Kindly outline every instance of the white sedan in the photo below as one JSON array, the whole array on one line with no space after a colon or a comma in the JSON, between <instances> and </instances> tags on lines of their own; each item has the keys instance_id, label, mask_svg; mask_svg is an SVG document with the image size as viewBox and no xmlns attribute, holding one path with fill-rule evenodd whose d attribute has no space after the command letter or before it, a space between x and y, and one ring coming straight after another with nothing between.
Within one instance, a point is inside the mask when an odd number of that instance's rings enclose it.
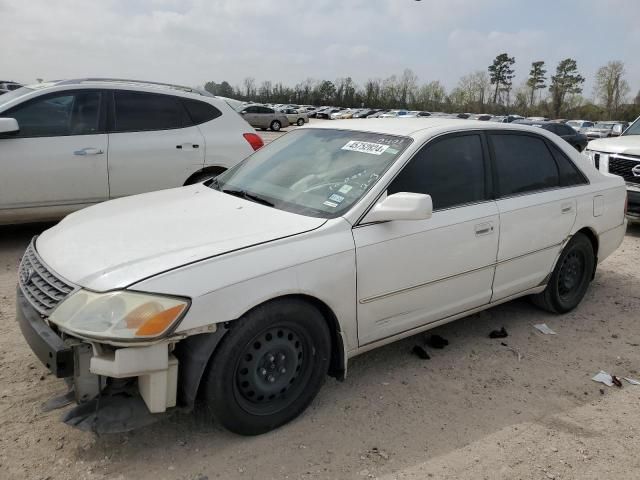
<instances>
[{"instance_id":1,"label":"white sedan","mask_svg":"<svg viewBox=\"0 0 640 480\"><path fill-rule=\"evenodd\" d=\"M17 319L35 354L59 377L72 377L78 406L66 415L68 423L104 431L131 428L176 405L192 408L200 394L213 417L228 429L243 434L261 434L294 419L311 403L327 375L345 377L348 359L371 349L528 294L543 308L561 314L574 309L584 296L598 265L620 245L625 233L625 185L620 177L603 175L569 145L547 131L524 126L444 119L375 120L335 122L291 131L215 179L196 185L115 200L74 213L33 241L20 264Z\"/></svg>"}]
</instances>

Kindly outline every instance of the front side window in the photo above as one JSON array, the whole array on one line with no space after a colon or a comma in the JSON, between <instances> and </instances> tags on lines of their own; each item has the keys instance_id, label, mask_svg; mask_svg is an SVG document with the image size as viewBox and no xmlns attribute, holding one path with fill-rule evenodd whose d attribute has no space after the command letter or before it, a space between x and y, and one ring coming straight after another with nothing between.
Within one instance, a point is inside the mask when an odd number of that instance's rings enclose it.
<instances>
[{"instance_id":1,"label":"front side window","mask_svg":"<svg viewBox=\"0 0 640 480\"><path fill-rule=\"evenodd\" d=\"M511 134L498 134L490 133L489 137L493 148L495 165L499 192L502 197L558 187L560 183L558 169L552 155L543 139L529 135Z\"/></svg>"},{"instance_id":2,"label":"front side window","mask_svg":"<svg viewBox=\"0 0 640 480\"><path fill-rule=\"evenodd\" d=\"M432 198L433 206L435 210L486 200L485 174L482 143L479 135L465 135L446 138L427 145L414 156L390 185L387 191L389 195L394 193L405 192L429 194Z\"/></svg>"},{"instance_id":3,"label":"front side window","mask_svg":"<svg viewBox=\"0 0 640 480\"><path fill-rule=\"evenodd\" d=\"M213 188L237 196L267 204L282 210L315 217L334 218L348 211L363 195L370 190L392 163L396 161L411 142L411 138L366 132L326 129L306 129L291 132L259 150L239 164L220 175L209 184Z\"/></svg>"},{"instance_id":4,"label":"front side window","mask_svg":"<svg viewBox=\"0 0 640 480\"><path fill-rule=\"evenodd\" d=\"M16 118L20 129L16 137L46 137L93 134L100 133L101 93L97 91L88 91L70 92L49 95L30 100L3 113L2 117Z\"/></svg>"},{"instance_id":5,"label":"front side window","mask_svg":"<svg viewBox=\"0 0 640 480\"><path fill-rule=\"evenodd\" d=\"M183 127L188 122L186 112L179 99L171 95L153 94L130 91L115 91L114 95L115 109L114 132L128 132L175 129Z\"/></svg>"},{"instance_id":6,"label":"front side window","mask_svg":"<svg viewBox=\"0 0 640 480\"><path fill-rule=\"evenodd\" d=\"M624 136L633 135L640 135L640 120L636 120L623 134Z\"/></svg>"}]
</instances>

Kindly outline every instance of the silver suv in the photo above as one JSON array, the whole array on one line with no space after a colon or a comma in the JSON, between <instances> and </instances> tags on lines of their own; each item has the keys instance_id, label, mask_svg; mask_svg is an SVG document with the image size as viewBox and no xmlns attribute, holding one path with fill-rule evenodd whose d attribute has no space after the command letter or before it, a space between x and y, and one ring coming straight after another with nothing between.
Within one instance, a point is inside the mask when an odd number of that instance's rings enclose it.
<instances>
[{"instance_id":1,"label":"silver suv","mask_svg":"<svg viewBox=\"0 0 640 480\"><path fill-rule=\"evenodd\" d=\"M290 123L287 117L284 113L277 111L272 108L261 105L249 105L247 106L243 106L239 113L249 124L255 128L266 129L270 129L273 131L278 131L284 127L288 127Z\"/></svg>"}]
</instances>

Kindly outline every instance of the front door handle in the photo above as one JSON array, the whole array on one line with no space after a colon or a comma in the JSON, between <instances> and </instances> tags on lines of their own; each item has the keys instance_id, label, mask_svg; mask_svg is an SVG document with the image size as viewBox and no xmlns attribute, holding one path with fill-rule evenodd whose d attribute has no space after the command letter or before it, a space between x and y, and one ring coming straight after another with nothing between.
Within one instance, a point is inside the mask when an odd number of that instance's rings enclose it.
<instances>
[{"instance_id":1,"label":"front door handle","mask_svg":"<svg viewBox=\"0 0 640 480\"><path fill-rule=\"evenodd\" d=\"M74 151L73 154L77 156L98 155L102 154L104 153L102 149L92 147L88 147L78 150Z\"/></svg>"},{"instance_id":2,"label":"front door handle","mask_svg":"<svg viewBox=\"0 0 640 480\"><path fill-rule=\"evenodd\" d=\"M486 222L484 223L478 224L474 226L474 228L476 236L480 236L487 235L493 233L494 229L493 223L491 222Z\"/></svg>"}]
</instances>

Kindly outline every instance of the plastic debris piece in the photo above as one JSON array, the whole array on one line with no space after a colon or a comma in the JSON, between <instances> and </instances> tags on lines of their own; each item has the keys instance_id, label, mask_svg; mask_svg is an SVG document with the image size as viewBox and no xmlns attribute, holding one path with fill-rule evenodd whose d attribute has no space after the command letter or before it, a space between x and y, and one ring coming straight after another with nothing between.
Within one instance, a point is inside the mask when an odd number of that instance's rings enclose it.
<instances>
[{"instance_id":1,"label":"plastic debris piece","mask_svg":"<svg viewBox=\"0 0 640 480\"><path fill-rule=\"evenodd\" d=\"M437 349L442 349L446 346L449 345L449 341L446 339L438 335L430 335L426 340L426 341L427 346Z\"/></svg>"},{"instance_id":2,"label":"plastic debris piece","mask_svg":"<svg viewBox=\"0 0 640 480\"><path fill-rule=\"evenodd\" d=\"M557 333L550 328L544 323L540 324L536 324L532 326L542 333L546 335L556 335Z\"/></svg>"},{"instance_id":3,"label":"plastic debris piece","mask_svg":"<svg viewBox=\"0 0 640 480\"><path fill-rule=\"evenodd\" d=\"M640 385L640 381L627 377L623 377L627 382L633 385Z\"/></svg>"},{"instance_id":4,"label":"plastic debris piece","mask_svg":"<svg viewBox=\"0 0 640 480\"><path fill-rule=\"evenodd\" d=\"M425 348L420 345L415 345L412 350L412 353L420 358L424 360L427 360L431 358Z\"/></svg>"},{"instance_id":5,"label":"plastic debris piece","mask_svg":"<svg viewBox=\"0 0 640 480\"><path fill-rule=\"evenodd\" d=\"M505 338L509 335L508 334L504 326L499 330L494 330L490 332L489 337L490 338L494 339L499 338Z\"/></svg>"},{"instance_id":6,"label":"plastic debris piece","mask_svg":"<svg viewBox=\"0 0 640 480\"><path fill-rule=\"evenodd\" d=\"M614 385L611 375L606 372L602 371L601 371L593 377L592 376L592 380L597 382L602 383L610 387Z\"/></svg>"}]
</instances>

